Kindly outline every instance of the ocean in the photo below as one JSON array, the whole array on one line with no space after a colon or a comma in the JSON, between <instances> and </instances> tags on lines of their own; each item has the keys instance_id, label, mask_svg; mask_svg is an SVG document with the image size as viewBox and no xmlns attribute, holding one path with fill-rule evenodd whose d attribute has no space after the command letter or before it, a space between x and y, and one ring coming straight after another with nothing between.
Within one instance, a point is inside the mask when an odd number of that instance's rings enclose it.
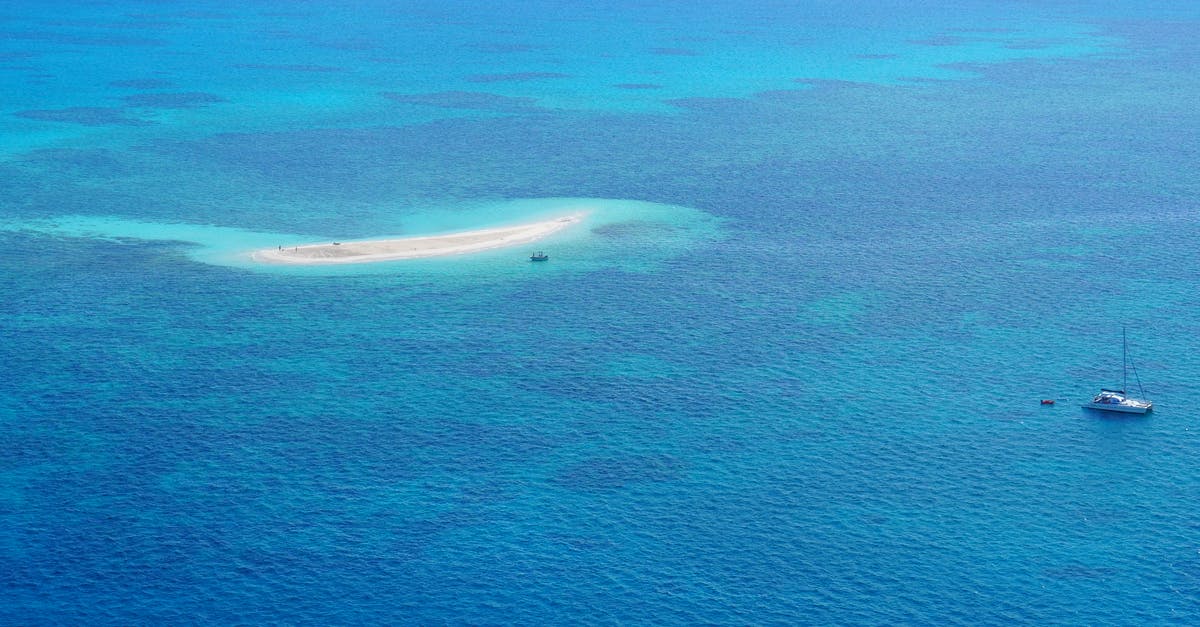
<instances>
[{"instance_id":1,"label":"ocean","mask_svg":"<svg viewBox=\"0 0 1200 627\"><path fill-rule=\"evenodd\" d=\"M1130 0L1035 3L1011 0L655 2L147 1L27 3L0 1L0 624L1200 624L1200 431L1187 399L1200 397L1200 175L1200 6L1147 7ZM542 219L567 206L591 211L585 225L532 245L469 255L346 266L283 267L252 262L246 251L314 241L422 235ZM1101 388L1122 384L1122 332L1154 411L1144 416L1102 415L1079 407ZM550 253L549 263L528 263L533 248Z\"/></svg>"}]
</instances>

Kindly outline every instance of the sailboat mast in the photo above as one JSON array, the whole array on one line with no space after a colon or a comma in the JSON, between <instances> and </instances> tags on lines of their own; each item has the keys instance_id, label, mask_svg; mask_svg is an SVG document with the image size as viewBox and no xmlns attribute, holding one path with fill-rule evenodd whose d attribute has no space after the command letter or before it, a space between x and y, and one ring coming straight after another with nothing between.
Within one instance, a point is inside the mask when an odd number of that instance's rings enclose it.
<instances>
[{"instance_id":1,"label":"sailboat mast","mask_svg":"<svg viewBox=\"0 0 1200 627\"><path fill-rule=\"evenodd\" d=\"M1123 393L1127 393L1127 363L1128 365L1127 354L1126 330L1123 325L1122 332L1123 356L1123 380L1122 389Z\"/></svg>"}]
</instances>

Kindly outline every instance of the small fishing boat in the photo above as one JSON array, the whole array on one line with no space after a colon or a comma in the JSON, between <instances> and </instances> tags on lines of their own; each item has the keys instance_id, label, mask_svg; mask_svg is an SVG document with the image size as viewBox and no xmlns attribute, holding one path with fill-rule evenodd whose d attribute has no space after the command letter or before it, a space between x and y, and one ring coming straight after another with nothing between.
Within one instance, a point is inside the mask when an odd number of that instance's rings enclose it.
<instances>
[{"instance_id":1,"label":"small fishing boat","mask_svg":"<svg viewBox=\"0 0 1200 627\"><path fill-rule=\"evenodd\" d=\"M1095 410L1128 413L1144 414L1153 409L1152 401L1143 400L1145 396L1136 369L1128 355L1124 328L1122 333L1123 359L1123 382L1122 389L1118 390L1103 388L1091 401L1081 407ZM1132 398L1127 395L1127 375L1130 368L1134 372L1140 398Z\"/></svg>"},{"instance_id":2,"label":"small fishing boat","mask_svg":"<svg viewBox=\"0 0 1200 627\"><path fill-rule=\"evenodd\" d=\"M546 261L550 258L547 254L541 251L538 251L530 256L530 261L535 262Z\"/></svg>"},{"instance_id":3,"label":"small fishing boat","mask_svg":"<svg viewBox=\"0 0 1200 627\"><path fill-rule=\"evenodd\" d=\"M1051 399L1042 399L1041 401L1041 405L1053 405L1055 404L1055 400Z\"/></svg>"}]
</instances>

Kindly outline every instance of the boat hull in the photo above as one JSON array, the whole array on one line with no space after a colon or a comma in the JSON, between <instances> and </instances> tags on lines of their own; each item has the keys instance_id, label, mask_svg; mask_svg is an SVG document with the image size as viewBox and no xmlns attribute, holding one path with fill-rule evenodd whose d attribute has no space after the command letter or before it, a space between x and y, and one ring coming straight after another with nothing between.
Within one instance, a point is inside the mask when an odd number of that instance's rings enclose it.
<instances>
[{"instance_id":1,"label":"boat hull","mask_svg":"<svg viewBox=\"0 0 1200 627\"><path fill-rule=\"evenodd\" d=\"M1089 403L1082 405L1083 408L1103 411L1123 413L1144 414L1152 409L1152 403L1127 404L1125 403L1117 404Z\"/></svg>"}]
</instances>

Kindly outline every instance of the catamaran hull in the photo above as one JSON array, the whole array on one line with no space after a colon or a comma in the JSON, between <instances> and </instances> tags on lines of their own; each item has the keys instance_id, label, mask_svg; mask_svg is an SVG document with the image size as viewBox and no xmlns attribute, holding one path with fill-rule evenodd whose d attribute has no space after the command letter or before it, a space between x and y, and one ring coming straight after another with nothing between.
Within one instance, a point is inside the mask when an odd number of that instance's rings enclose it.
<instances>
[{"instance_id":1,"label":"catamaran hull","mask_svg":"<svg viewBox=\"0 0 1200 627\"><path fill-rule=\"evenodd\" d=\"M1081 406L1084 408L1102 411L1125 413L1144 414L1152 409L1152 404L1148 403L1143 406L1139 405L1109 404L1088 403Z\"/></svg>"}]
</instances>

